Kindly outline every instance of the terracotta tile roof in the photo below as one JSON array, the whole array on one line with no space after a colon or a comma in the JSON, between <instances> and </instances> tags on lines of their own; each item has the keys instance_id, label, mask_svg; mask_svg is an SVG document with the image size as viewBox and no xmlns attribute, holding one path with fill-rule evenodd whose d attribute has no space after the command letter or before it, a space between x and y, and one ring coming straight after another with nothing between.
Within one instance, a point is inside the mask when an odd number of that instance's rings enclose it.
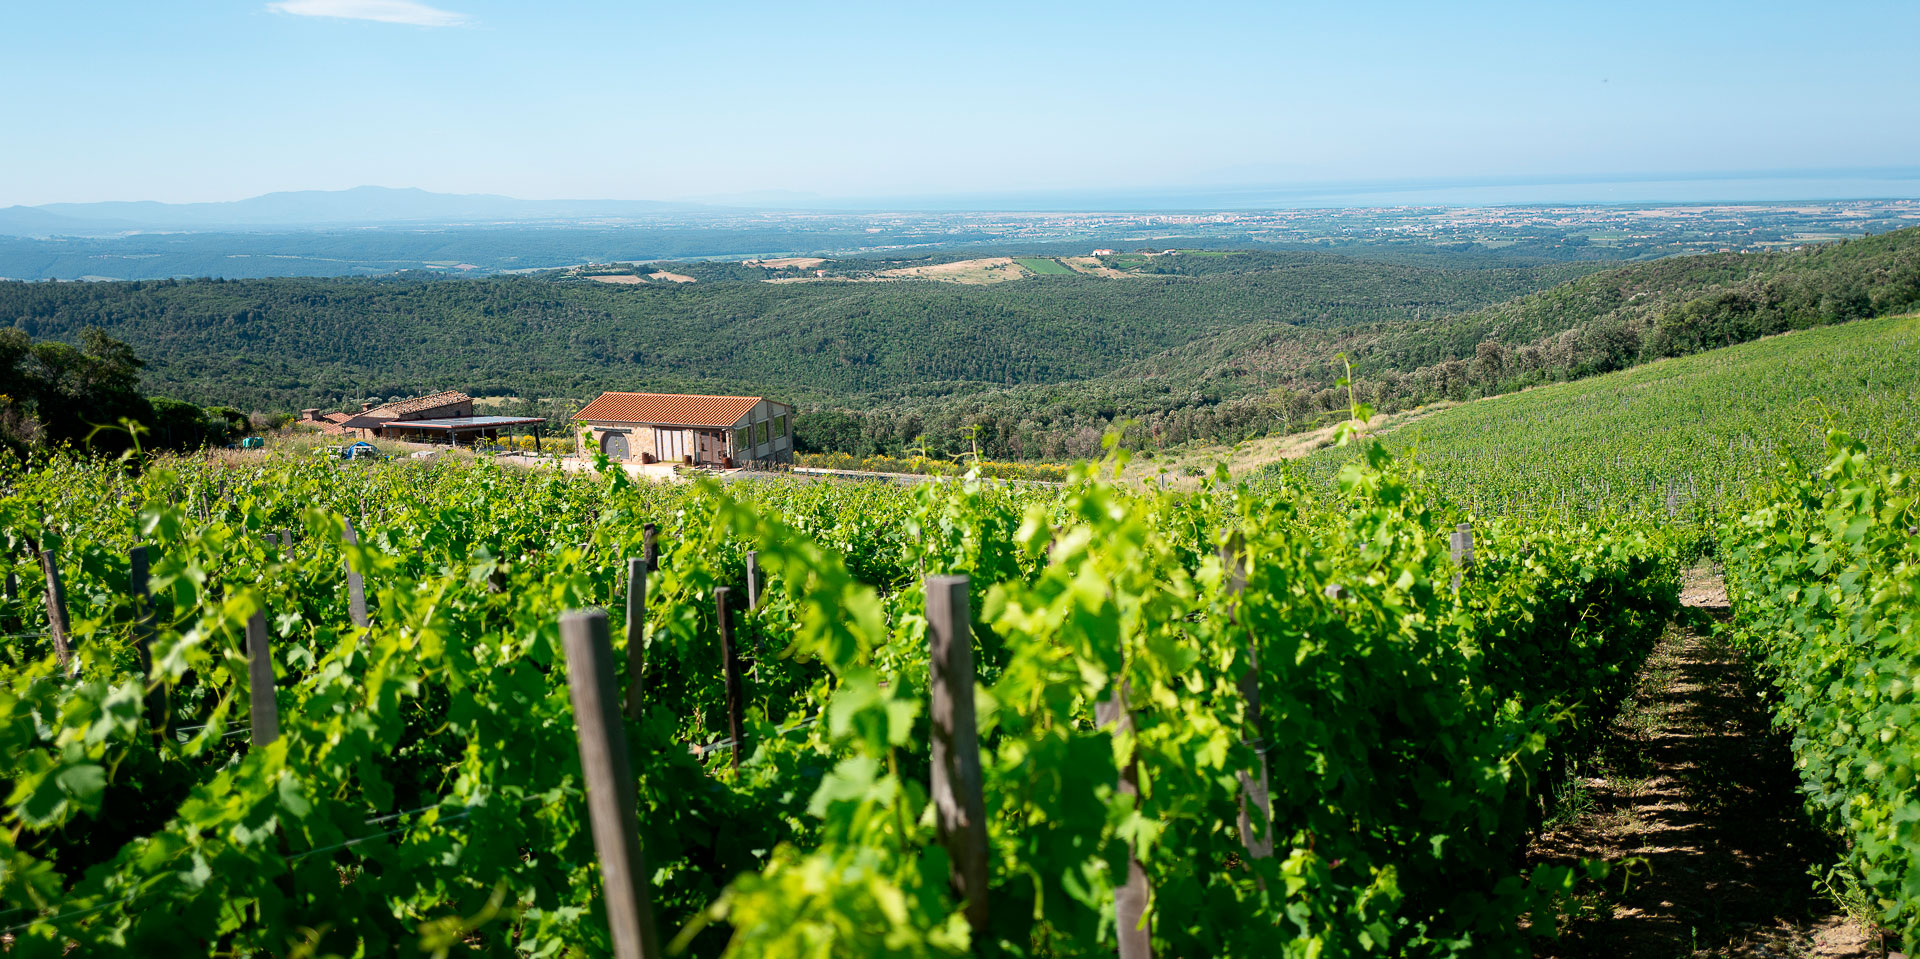
<instances>
[{"instance_id":1,"label":"terracotta tile roof","mask_svg":"<svg viewBox=\"0 0 1920 959\"><path fill-rule=\"evenodd\" d=\"M700 427L731 427L747 414L763 398L754 397L617 392L605 392L586 405L573 419L579 421L625 422Z\"/></svg>"},{"instance_id":2,"label":"terracotta tile roof","mask_svg":"<svg viewBox=\"0 0 1920 959\"><path fill-rule=\"evenodd\" d=\"M340 435L349 431L342 425L353 417L349 414L336 412L322 413L313 422L323 434L332 435Z\"/></svg>"},{"instance_id":3,"label":"terracotta tile roof","mask_svg":"<svg viewBox=\"0 0 1920 959\"><path fill-rule=\"evenodd\" d=\"M469 401L471 397L459 391L443 391L435 393L385 404L366 411L361 416L378 417L384 414L395 416Z\"/></svg>"}]
</instances>

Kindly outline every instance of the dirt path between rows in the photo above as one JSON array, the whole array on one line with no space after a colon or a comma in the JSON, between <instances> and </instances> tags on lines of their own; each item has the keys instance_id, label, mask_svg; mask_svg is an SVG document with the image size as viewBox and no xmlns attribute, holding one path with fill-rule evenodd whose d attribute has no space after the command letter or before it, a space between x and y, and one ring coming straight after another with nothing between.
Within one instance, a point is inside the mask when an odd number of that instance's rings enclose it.
<instances>
[{"instance_id":1,"label":"dirt path between rows","mask_svg":"<svg viewBox=\"0 0 1920 959\"><path fill-rule=\"evenodd\" d=\"M1671 957L1808 957L1864 959L1883 955L1828 895L1815 891L1812 870L1838 861L1835 849L1805 818L1787 742L1770 727L1770 718L1739 655L1712 635L1712 624L1727 615L1726 591L1716 572L1704 567L1689 572L1683 599L1688 614L1665 637L1642 671L1636 691L1577 785L1567 808L1579 812L1537 840L1529 856L1536 863L1570 862L1584 858L1631 864L1588 890L1561 940L1544 943L1538 954L1561 959Z\"/></svg>"}]
</instances>

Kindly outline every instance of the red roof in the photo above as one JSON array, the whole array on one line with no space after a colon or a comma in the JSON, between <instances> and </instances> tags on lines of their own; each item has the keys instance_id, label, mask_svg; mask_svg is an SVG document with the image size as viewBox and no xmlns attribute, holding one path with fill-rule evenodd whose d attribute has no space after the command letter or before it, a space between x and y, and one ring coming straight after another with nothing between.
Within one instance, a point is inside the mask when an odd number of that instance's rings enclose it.
<instances>
[{"instance_id":1,"label":"red roof","mask_svg":"<svg viewBox=\"0 0 1920 959\"><path fill-rule=\"evenodd\" d=\"M313 422L323 434L334 435L340 435L349 431L341 425L352 418L350 414L335 412L321 413Z\"/></svg>"},{"instance_id":2,"label":"red roof","mask_svg":"<svg viewBox=\"0 0 1920 959\"><path fill-rule=\"evenodd\" d=\"M579 421L623 422L698 427L730 427L740 421L763 398L754 397L617 392L605 392L586 405L573 419Z\"/></svg>"},{"instance_id":3,"label":"red roof","mask_svg":"<svg viewBox=\"0 0 1920 959\"><path fill-rule=\"evenodd\" d=\"M459 391L441 391L435 393L384 404L362 412L361 416L373 418L392 418L415 412L434 409L470 401L471 397Z\"/></svg>"}]
</instances>

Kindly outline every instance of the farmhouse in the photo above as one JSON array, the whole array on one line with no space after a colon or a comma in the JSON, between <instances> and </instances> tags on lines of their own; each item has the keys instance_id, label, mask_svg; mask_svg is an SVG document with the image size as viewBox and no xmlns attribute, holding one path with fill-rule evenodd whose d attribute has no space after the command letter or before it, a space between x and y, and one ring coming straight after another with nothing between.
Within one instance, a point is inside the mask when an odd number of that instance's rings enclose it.
<instances>
[{"instance_id":1,"label":"farmhouse","mask_svg":"<svg viewBox=\"0 0 1920 959\"><path fill-rule=\"evenodd\" d=\"M588 454L588 443L615 461L644 463L663 462L728 468L755 464L792 462L794 418L792 406L760 397L605 392L586 405L573 419L582 425L580 447L582 455Z\"/></svg>"},{"instance_id":2,"label":"farmhouse","mask_svg":"<svg viewBox=\"0 0 1920 959\"><path fill-rule=\"evenodd\" d=\"M317 425L323 433L357 436L364 439L383 438L467 445L477 439L497 439L502 431L544 423L543 419L534 417L474 416L472 397L458 391L442 391L386 404L364 404L358 414L321 413L318 409L302 410L302 421Z\"/></svg>"}]
</instances>

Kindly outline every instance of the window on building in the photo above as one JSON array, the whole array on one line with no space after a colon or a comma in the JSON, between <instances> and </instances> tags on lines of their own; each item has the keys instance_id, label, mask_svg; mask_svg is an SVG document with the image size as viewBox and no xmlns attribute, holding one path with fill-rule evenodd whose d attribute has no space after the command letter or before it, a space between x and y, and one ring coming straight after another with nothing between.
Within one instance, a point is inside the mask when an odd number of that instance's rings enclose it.
<instances>
[{"instance_id":1,"label":"window on building","mask_svg":"<svg viewBox=\"0 0 1920 959\"><path fill-rule=\"evenodd\" d=\"M750 428L740 428L732 430L732 449L737 454L745 454L751 445L750 434Z\"/></svg>"},{"instance_id":2,"label":"window on building","mask_svg":"<svg viewBox=\"0 0 1920 959\"><path fill-rule=\"evenodd\" d=\"M776 417L773 421L773 435L777 438L785 438L788 434L788 417L784 414Z\"/></svg>"},{"instance_id":3,"label":"window on building","mask_svg":"<svg viewBox=\"0 0 1920 959\"><path fill-rule=\"evenodd\" d=\"M667 462L680 461L688 452L685 430L670 430L655 428L656 456L661 460Z\"/></svg>"},{"instance_id":4,"label":"window on building","mask_svg":"<svg viewBox=\"0 0 1920 959\"><path fill-rule=\"evenodd\" d=\"M769 436L769 423L766 421L762 421L754 425L755 439L755 445L757 446L768 442Z\"/></svg>"}]
</instances>

